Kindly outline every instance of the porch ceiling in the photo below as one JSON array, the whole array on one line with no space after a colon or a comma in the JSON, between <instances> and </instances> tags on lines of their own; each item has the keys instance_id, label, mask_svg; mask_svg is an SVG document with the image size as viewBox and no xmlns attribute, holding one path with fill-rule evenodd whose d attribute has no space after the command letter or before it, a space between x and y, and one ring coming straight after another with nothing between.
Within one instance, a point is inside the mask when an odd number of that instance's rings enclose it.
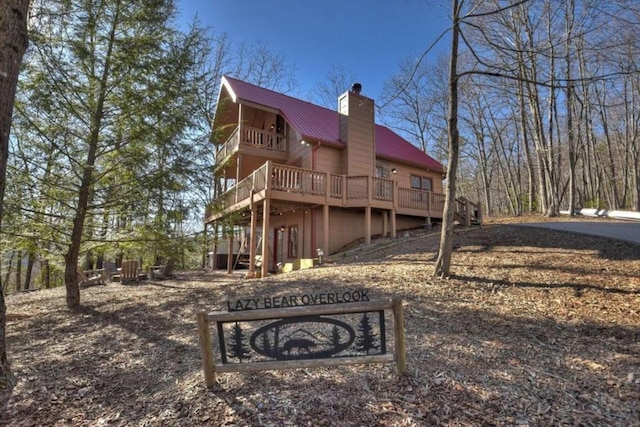
<instances>
[{"instance_id":1,"label":"porch ceiling","mask_svg":"<svg viewBox=\"0 0 640 427\"><path fill-rule=\"evenodd\" d=\"M312 204L284 202L273 199L271 199L270 206L270 216L276 216L297 210L309 210L319 205ZM239 220L238 225L245 225L250 223L251 219L250 208L246 207L236 212L239 214ZM264 210L264 206L262 203L258 203L257 208L257 214L258 218L262 218Z\"/></svg>"}]
</instances>

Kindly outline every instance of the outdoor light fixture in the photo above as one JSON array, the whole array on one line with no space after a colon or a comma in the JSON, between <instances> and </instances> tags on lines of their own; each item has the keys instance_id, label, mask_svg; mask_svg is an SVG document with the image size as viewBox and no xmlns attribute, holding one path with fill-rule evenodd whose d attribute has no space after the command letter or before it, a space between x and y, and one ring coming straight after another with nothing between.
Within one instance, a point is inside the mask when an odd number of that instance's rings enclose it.
<instances>
[{"instance_id":1,"label":"outdoor light fixture","mask_svg":"<svg viewBox=\"0 0 640 427\"><path fill-rule=\"evenodd\" d=\"M285 225L283 225L280 227L280 231L283 232L284 232L286 228Z\"/></svg>"},{"instance_id":2,"label":"outdoor light fixture","mask_svg":"<svg viewBox=\"0 0 640 427\"><path fill-rule=\"evenodd\" d=\"M391 171L394 175L395 174L397 173L397 169L396 168L392 168Z\"/></svg>"},{"instance_id":3,"label":"outdoor light fixture","mask_svg":"<svg viewBox=\"0 0 640 427\"><path fill-rule=\"evenodd\" d=\"M300 143L303 145L308 145L306 141L303 139L299 141L301 142Z\"/></svg>"}]
</instances>

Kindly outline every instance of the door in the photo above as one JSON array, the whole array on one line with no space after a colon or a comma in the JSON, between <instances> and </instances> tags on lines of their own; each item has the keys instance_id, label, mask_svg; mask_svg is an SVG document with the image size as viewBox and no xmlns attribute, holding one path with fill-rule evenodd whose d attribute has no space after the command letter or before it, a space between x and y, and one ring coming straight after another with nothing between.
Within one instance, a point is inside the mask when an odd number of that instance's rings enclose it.
<instances>
[{"instance_id":1,"label":"door","mask_svg":"<svg viewBox=\"0 0 640 427\"><path fill-rule=\"evenodd\" d=\"M275 238L274 241L273 262L273 266L274 270L278 270L277 263L284 263L284 245L285 227L274 228L274 234Z\"/></svg>"}]
</instances>

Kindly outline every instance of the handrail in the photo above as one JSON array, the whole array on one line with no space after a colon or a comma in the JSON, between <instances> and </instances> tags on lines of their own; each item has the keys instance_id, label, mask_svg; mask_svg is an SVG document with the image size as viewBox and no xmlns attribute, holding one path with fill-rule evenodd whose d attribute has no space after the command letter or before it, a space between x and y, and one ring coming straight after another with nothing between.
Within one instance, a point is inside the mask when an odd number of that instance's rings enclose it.
<instances>
[{"instance_id":1,"label":"handrail","mask_svg":"<svg viewBox=\"0 0 640 427\"><path fill-rule=\"evenodd\" d=\"M423 210L430 211L431 209L431 191L420 190L409 188L398 188L398 206L402 208L406 208Z\"/></svg>"},{"instance_id":2,"label":"handrail","mask_svg":"<svg viewBox=\"0 0 640 427\"><path fill-rule=\"evenodd\" d=\"M216 210L224 210L251 197L252 192L271 191L306 194L324 197L332 204L351 206L360 205L365 206L381 202L386 203L390 202L397 208L423 211L427 215L444 212L445 194L409 188L397 187L397 182L390 179L374 177L368 175L348 176L316 171L272 162L268 161L219 197ZM468 201L458 198L455 205L456 214L466 213ZM472 207L470 211L474 214L479 211L478 205L469 202ZM207 218L215 214L214 209L207 209Z\"/></svg>"},{"instance_id":3,"label":"handrail","mask_svg":"<svg viewBox=\"0 0 640 427\"><path fill-rule=\"evenodd\" d=\"M347 191L346 198L350 200L357 200L368 199L369 191L369 176L352 176L346 177L347 183Z\"/></svg>"},{"instance_id":4,"label":"handrail","mask_svg":"<svg viewBox=\"0 0 640 427\"><path fill-rule=\"evenodd\" d=\"M373 191L372 198L376 200L383 201L389 201L393 202L393 191L394 181L389 179L375 177L372 178L373 184Z\"/></svg>"},{"instance_id":5,"label":"handrail","mask_svg":"<svg viewBox=\"0 0 640 427\"><path fill-rule=\"evenodd\" d=\"M241 143L246 144L260 148L281 152L287 152L287 141L284 134L274 132L248 126L242 126L242 128L236 127L227 140L218 150L215 155L216 163L221 163L230 155L238 149Z\"/></svg>"},{"instance_id":6,"label":"handrail","mask_svg":"<svg viewBox=\"0 0 640 427\"><path fill-rule=\"evenodd\" d=\"M248 144L270 150L285 152L287 151L286 140L285 135L283 134L265 130L248 126L242 126L242 136L241 140L243 144Z\"/></svg>"},{"instance_id":7,"label":"handrail","mask_svg":"<svg viewBox=\"0 0 640 427\"><path fill-rule=\"evenodd\" d=\"M333 198L343 198L343 192L344 176L340 175L331 174L330 177L329 195Z\"/></svg>"},{"instance_id":8,"label":"handrail","mask_svg":"<svg viewBox=\"0 0 640 427\"><path fill-rule=\"evenodd\" d=\"M327 186L325 173L289 166L277 164L273 164L272 181L271 189L293 192L297 192L306 194L321 195L325 195Z\"/></svg>"},{"instance_id":9,"label":"handrail","mask_svg":"<svg viewBox=\"0 0 640 427\"><path fill-rule=\"evenodd\" d=\"M239 147L240 138L239 137L239 129L240 128L236 127L231 134L225 143L220 147L216 153L215 157L216 163L221 163L225 159Z\"/></svg>"}]
</instances>

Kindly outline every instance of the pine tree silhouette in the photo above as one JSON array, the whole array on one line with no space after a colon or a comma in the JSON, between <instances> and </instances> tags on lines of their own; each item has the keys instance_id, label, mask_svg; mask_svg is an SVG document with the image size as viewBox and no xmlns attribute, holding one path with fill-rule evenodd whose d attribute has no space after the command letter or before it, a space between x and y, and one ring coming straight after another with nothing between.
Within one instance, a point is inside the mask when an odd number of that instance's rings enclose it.
<instances>
[{"instance_id":1,"label":"pine tree silhouette","mask_svg":"<svg viewBox=\"0 0 640 427\"><path fill-rule=\"evenodd\" d=\"M250 358L250 353L247 347L245 340L244 332L238 323L236 322L233 328L232 334L230 338L229 345L230 350L229 352L229 356L238 358L241 364L243 358L248 359Z\"/></svg>"},{"instance_id":2,"label":"pine tree silhouette","mask_svg":"<svg viewBox=\"0 0 640 427\"><path fill-rule=\"evenodd\" d=\"M356 350L368 354L370 350L377 349L380 347L376 342L376 335L373 331L373 328L367 315L367 313L364 313L360 321L358 328L359 335L357 336L356 343Z\"/></svg>"},{"instance_id":3,"label":"pine tree silhouette","mask_svg":"<svg viewBox=\"0 0 640 427\"><path fill-rule=\"evenodd\" d=\"M271 345L270 339L269 338L266 332L262 334L261 341L262 348L263 352L271 356L271 357L275 357L274 351Z\"/></svg>"},{"instance_id":4,"label":"pine tree silhouette","mask_svg":"<svg viewBox=\"0 0 640 427\"><path fill-rule=\"evenodd\" d=\"M338 327L334 325L332 330L331 341L333 347L336 348L341 344L341 336Z\"/></svg>"}]
</instances>

